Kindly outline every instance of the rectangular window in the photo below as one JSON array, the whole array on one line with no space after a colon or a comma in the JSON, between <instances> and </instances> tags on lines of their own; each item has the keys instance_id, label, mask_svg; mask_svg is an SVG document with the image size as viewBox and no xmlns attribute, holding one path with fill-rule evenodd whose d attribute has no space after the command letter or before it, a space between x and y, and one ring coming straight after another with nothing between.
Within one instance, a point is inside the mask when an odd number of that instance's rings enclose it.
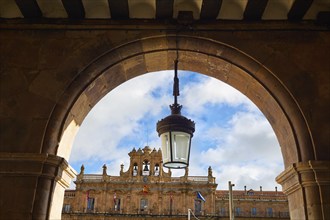
<instances>
[{"instance_id":1,"label":"rectangular window","mask_svg":"<svg viewBox=\"0 0 330 220\"><path fill-rule=\"evenodd\" d=\"M251 209L251 214L252 216L256 216L257 214L257 209L258 208L254 207Z\"/></svg>"},{"instance_id":2,"label":"rectangular window","mask_svg":"<svg viewBox=\"0 0 330 220\"><path fill-rule=\"evenodd\" d=\"M169 209L170 211L170 215L172 215L173 205L173 199L171 194L170 197L170 205Z\"/></svg>"},{"instance_id":3,"label":"rectangular window","mask_svg":"<svg viewBox=\"0 0 330 220\"><path fill-rule=\"evenodd\" d=\"M93 198L88 198L87 203L87 210L90 211L94 210L94 205L95 199Z\"/></svg>"},{"instance_id":4,"label":"rectangular window","mask_svg":"<svg viewBox=\"0 0 330 220\"><path fill-rule=\"evenodd\" d=\"M267 217L272 217L273 215L273 209L271 208L267 208L266 213L267 213Z\"/></svg>"},{"instance_id":5,"label":"rectangular window","mask_svg":"<svg viewBox=\"0 0 330 220\"><path fill-rule=\"evenodd\" d=\"M202 204L201 200L197 199L196 198L194 206L195 208L195 215L201 215L202 213Z\"/></svg>"},{"instance_id":6,"label":"rectangular window","mask_svg":"<svg viewBox=\"0 0 330 220\"><path fill-rule=\"evenodd\" d=\"M64 214L65 213L69 213L71 209L70 204L64 204L63 209Z\"/></svg>"},{"instance_id":7,"label":"rectangular window","mask_svg":"<svg viewBox=\"0 0 330 220\"><path fill-rule=\"evenodd\" d=\"M220 210L220 216L226 216L226 209L223 207L221 207Z\"/></svg>"},{"instance_id":8,"label":"rectangular window","mask_svg":"<svg viewBox=\"0 0 330 220\"><path fill-rule=\"evenodd\" d=\"M236 216L240 216L241 212L241 208L239 207L235 207L235 214Z\"/></svg>"},{"instance_id":9,"label":"rectangular window","mask_svg":"<svg viewBox=\"0 0 330 220\"><path fill-rule=\"evenodd\" d=\"M114 208L115 210L116 211L120 211L121 202L120 198L116 198L114 202L115 204Z\"/></svg>"},{"instance_id":10,"label":"rectangular window","mask_svg":"<svg viewBox=\"0 0 330 220\"><path fill-rule=\"evenodd\" d=\"M148 208L148 200L146 199L141 199L140 202L140 210L142 211L146 211Z\"/></svg>"},{"instance_id":11,"label":"rectangular window","mask_svg":"<svg viewBox=\"0 0 330 220\"><path fill-rule=\"evenodd\" d=\"M289 212L282 212L281 218L282 217L290 218L288 217L290 217Z\"/></svg>"}]
</instances>

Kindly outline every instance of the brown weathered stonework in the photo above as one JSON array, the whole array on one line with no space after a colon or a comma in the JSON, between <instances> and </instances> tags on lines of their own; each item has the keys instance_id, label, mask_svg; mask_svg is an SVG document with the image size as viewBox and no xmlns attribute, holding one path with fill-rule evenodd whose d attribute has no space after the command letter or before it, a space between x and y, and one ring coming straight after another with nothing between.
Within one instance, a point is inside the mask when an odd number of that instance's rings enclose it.
<instances>
[{"instance_id":1,"label":"brown weathered stonework","mask_svg":"<svg viewBox=\"0 0 330 220\"><path fill-rule=\"evenodd\" d=\"M117 86L134 77L153 71L173 69L173 59L177 49L181 57L180 69L199 72L226 82L240 91L253 101L268 119L273 128L281 147L285 169L313 161L305 173L299 167L298 179L312 176L315 163L319 161L330 162L329 136L330 82L329 74L330 40L329 30L324 26L319 26L312 22L294 23L281 22L233 23L200 23L195 25L193 29L184 29L177 33L175 25L161 22L134 21L119 22L89 21L56 23L55 21L33 23L23 20L9 20L1 21L0 28L0 151L4 153L38 155L55 155L66 159L70 156L72 141L81 123L97 101ZM10 201L1 203L0 213L8 213L7 219L29 219L33 215L42 218L49 215L51 208L51 195L56 181L40 175L40 180L35 176L25 175L13 176L11 172L19 168L13 163L9 163L7 159L1 159L4 165L0 182L1 199ZM289 196L291 215L303 219L329 219L329 200L323 196L329 194L329 181L308 185L308 180ZM11 212L14 203L12 191L17 192L24 203L18 204L19 208ZM318 182L322 175L327 176L327 171L321 173L316 169ZM38 210L32 208L41 206ZM294 183L291 187L298 187Z\"/></svg>"},{"instance_id":2,"label":"brown weathered stonework","mask_svg":"<svg viewBox=\"0 0 330 220\"><path fill-rule=\"evenodd\" d=\"M283 186L283 190L290 200L290 207L291 219L327 219L330 215L329 203L330 181L330 161L309 161L307 162L302 162L296 163L290 166L277 177L277 182Z\"/></svg>"}]
</instances>

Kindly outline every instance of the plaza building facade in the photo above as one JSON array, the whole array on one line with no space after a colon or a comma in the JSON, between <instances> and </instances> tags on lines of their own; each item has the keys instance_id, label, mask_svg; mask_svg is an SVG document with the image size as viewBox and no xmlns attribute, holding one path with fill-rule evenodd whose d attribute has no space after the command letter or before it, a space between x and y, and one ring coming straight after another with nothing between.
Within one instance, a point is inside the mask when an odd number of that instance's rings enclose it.
<instances>
[{"instance_id":1,"label":"plaza building facade","mask_svg":"<svg viewBox=\"0 0 330 220\"><path fill-rule=\"evenodd\" d=\"M66 190L65 193L62 212L62 219L66 220L79 219L109 219L115 216L116 219L143 219L147 218L176 219L186 219L189 210L200 219L215 218L224 218L229 216L229 197L228 190L217 190L217 184L213 176L211 167L208 168L207 175L203 176L189 176L189 171L186 167L185 174L180 177L173 177L170 168L167 173L163 168L162 163L162 155L161 150L152 149L147 146L142 149L137 150L133 149L128 155L130 156L130 164L128 170L124 172L124 165L120 165L120 176L112 176L107 174L107 168L104 164L102 174L85 174L84 170L84 166L82 166L75 182L76 186L76 190ZM245 190L240 190L233 191L234 207L234 213L236 217L248 218L273 219L289 219L289 211L287 198L281 191L262 191L262 187L259 191Z\"/></svg>"}]
</instances>

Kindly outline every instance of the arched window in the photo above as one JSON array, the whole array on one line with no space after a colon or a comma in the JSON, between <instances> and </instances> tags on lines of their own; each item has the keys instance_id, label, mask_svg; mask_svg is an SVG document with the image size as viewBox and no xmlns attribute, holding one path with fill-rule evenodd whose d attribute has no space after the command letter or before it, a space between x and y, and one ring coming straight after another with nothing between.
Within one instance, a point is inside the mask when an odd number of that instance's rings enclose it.
<instances>
[{"instance_id":1,"label":"arched window","mask_svg":"<svg viewBox=\"0 0 330 220\"><path fill-rule=\"evenodd\" d=\"M143 169L142 174L143 176L147 176L150 175L150 165L149 161L145 160L143 163Z\"/></svg>"},{"instance_id":2,"label":"arched window","mask_svg":"<svg viewBox=\"0 0 330 220\"><path fill-rule=\"evenodd\" d=\"M133 176L137 176L138 172L138 167L137 163L134 163L133 168Z\"/></svg>"},{"instance_id":3,"label":"arched window","mask_svg":"<svg viewBox=\"0 0 330 220\"><path fill-rule=\"evenodd\" d=\"M159 168L159 164L157 164L159 163L155 164L154 173L155 176L159 176L159 171L160 173Z\"/></svg>"}]
</instances>

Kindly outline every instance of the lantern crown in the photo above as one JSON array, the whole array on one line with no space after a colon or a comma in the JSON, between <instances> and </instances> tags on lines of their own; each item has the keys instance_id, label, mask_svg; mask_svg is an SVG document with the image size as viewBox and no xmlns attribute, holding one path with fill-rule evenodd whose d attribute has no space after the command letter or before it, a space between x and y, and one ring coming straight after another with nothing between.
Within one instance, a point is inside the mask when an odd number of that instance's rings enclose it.
<instances>
[{"instance_id":1,"label":"lantern crown","mask_svg":"<svg viewBox=\"0 0 330 220\"><path fill-rule=\"evenodd\" d=\"M173 114L172 112L172 114L157 122L157 129L156 129L159 135L159 136L163 133L171 131L179 131L187 133L191 135L191 137L192 137L195 130L195 125L194 121L191 120L180 114Z\"/></svg>"}]
</instances>

